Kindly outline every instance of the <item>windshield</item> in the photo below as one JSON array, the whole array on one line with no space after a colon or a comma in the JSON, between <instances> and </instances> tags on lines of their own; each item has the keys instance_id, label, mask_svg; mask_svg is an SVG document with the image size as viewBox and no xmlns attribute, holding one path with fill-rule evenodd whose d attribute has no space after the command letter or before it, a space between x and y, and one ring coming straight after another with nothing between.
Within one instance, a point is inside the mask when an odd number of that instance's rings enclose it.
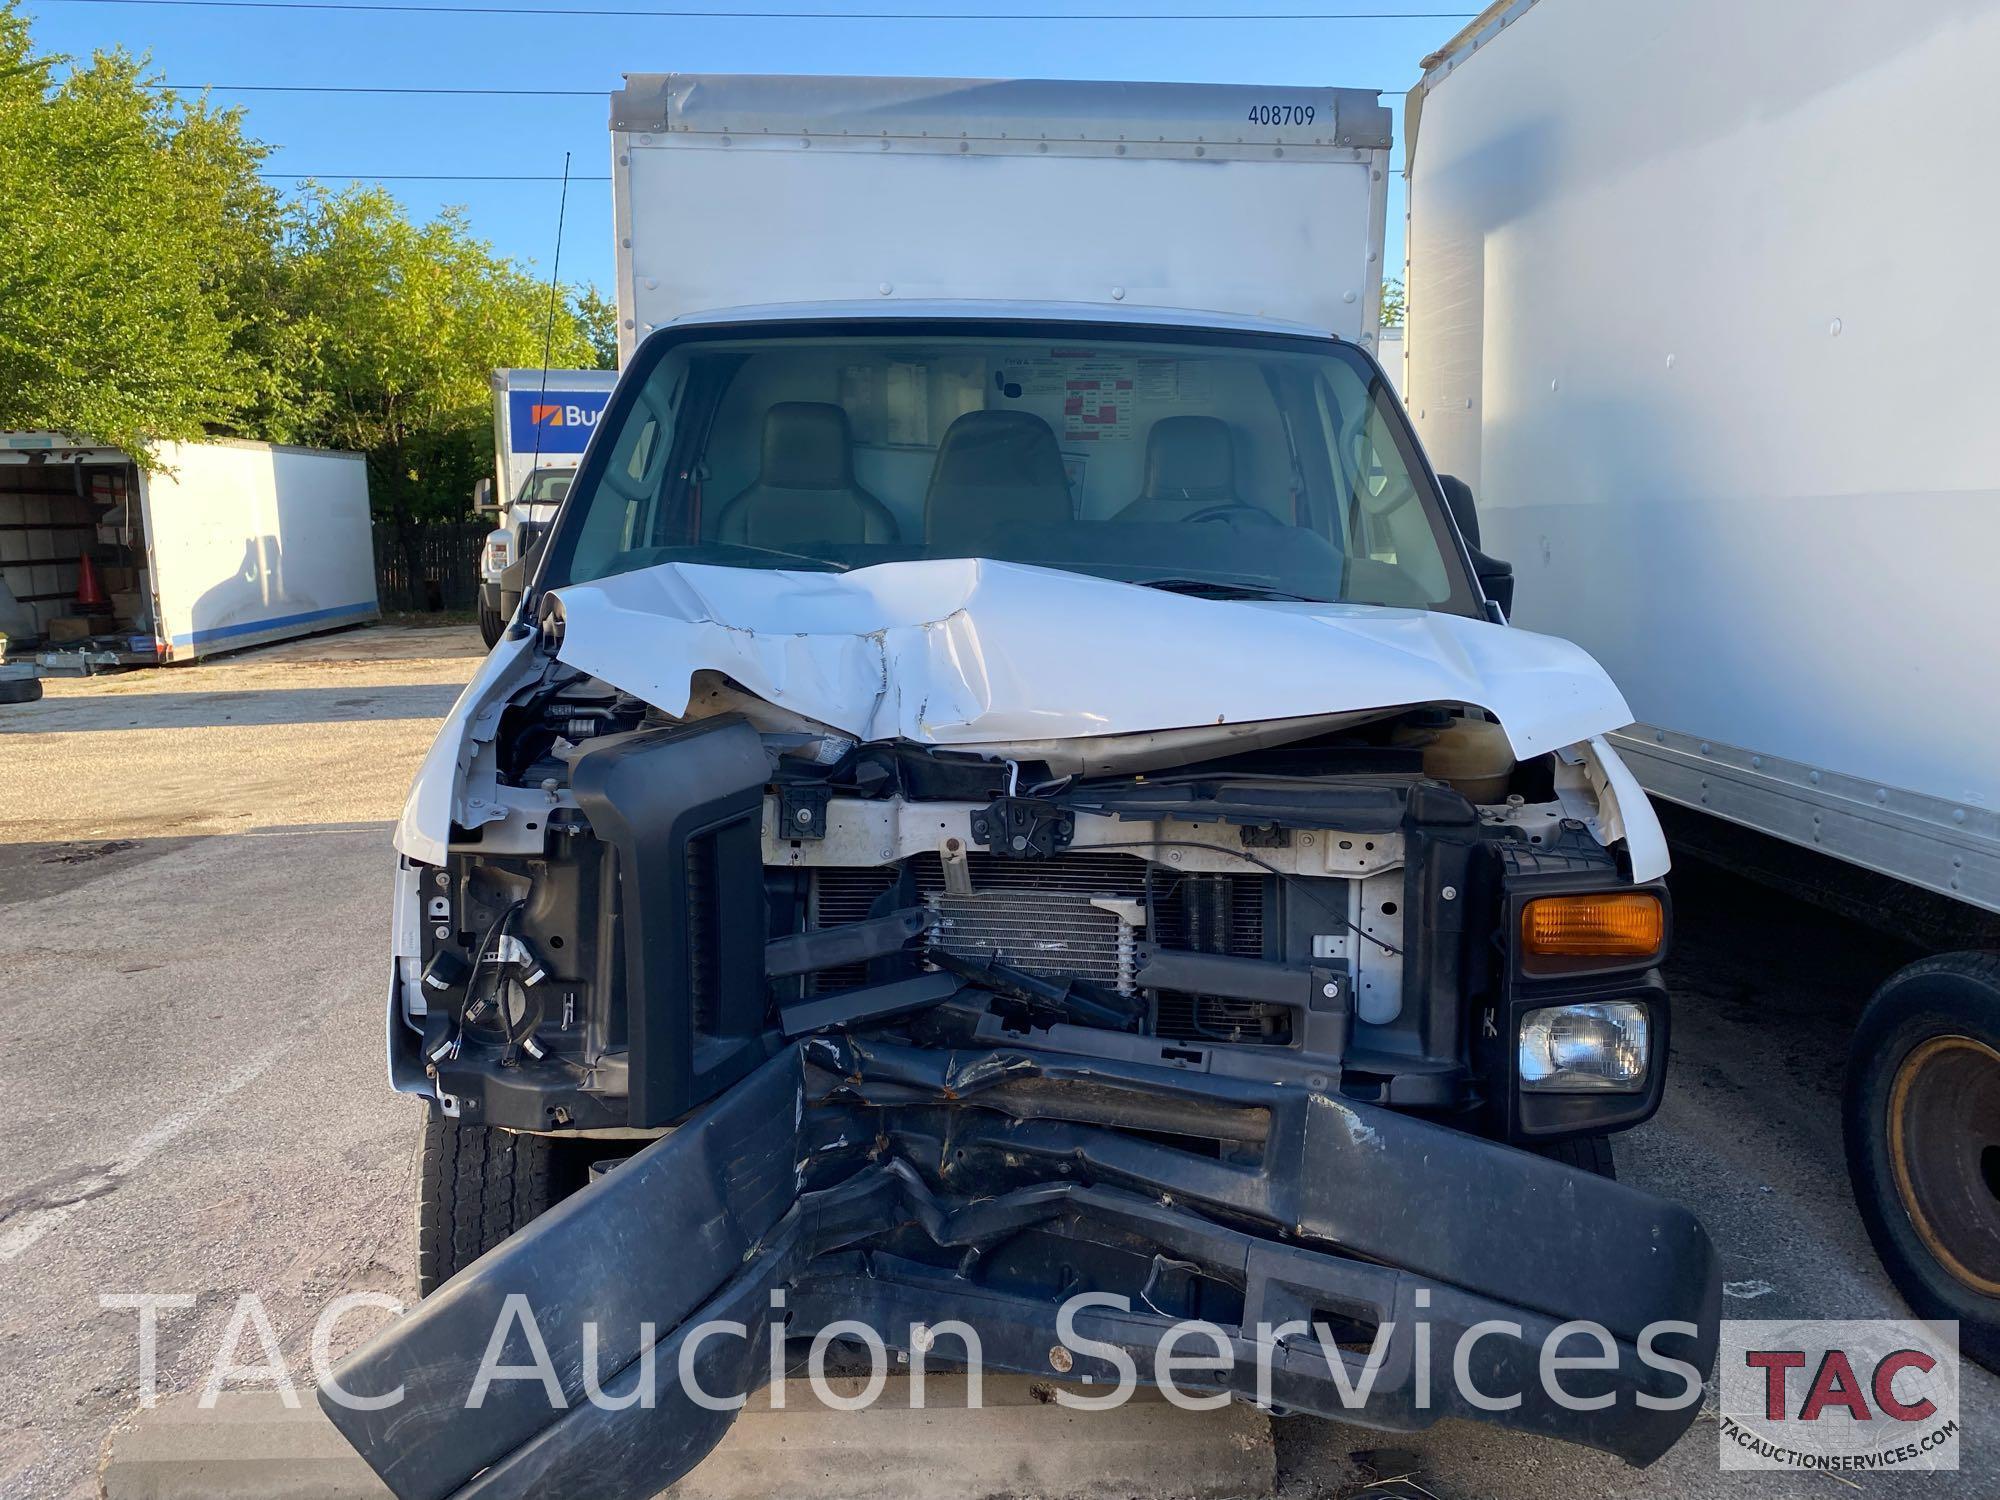
<instances>
[{"instance_id":1,"label":"windshield","mask_svg":"<svg viewBox=\"0 0 2000 1500\"><path fill-rule=\"evenodd\" d=\"M667 562L837 570L905 560L978 557L1070 570L1206 596L1339 601L1478 614L1476 597L1392 390L1362 354L1333 340L1154 329L1123 338L1099 328L1058 325L1035 337L997 335L991 323L938 332L827 330L816 335L749 338L706 331L642 349L595 437L571 503L564 509L539 585L549 588Z\"/></svg>"},{"instance_id":2,"label":"windshield","mask_svg":"<svg viewBox=\"0 0 2000 1500\"><path fill-rule=\"evenodd\" d=\"M525 504L555 504L561 502L569 493L576 471L572 469L558 470L538 470L530 474L523 484L518 501Z\"/></svg>"}]
</instances>

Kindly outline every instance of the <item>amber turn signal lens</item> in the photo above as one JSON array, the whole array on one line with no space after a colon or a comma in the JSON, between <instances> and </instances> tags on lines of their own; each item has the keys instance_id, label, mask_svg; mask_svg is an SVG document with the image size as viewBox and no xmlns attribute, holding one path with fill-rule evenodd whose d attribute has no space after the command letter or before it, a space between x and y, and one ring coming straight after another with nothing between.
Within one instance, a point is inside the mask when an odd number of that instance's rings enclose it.
<instances>
[{"instance_id":1,"label":"amber turn signal lens","mask_svg":"<svg viewBox=\"0 0 2000 1500\"><path fill-rule=\"evenodd\" d=\"M1652 893L1627 891L1537 898L1528 902L1523 910L1521 935L1524 954L1546 957L1595 958L1626 957L1645 958L1659 951L1664 939L1664 912L1659 898Z\"/></svg>"}]
</instances>

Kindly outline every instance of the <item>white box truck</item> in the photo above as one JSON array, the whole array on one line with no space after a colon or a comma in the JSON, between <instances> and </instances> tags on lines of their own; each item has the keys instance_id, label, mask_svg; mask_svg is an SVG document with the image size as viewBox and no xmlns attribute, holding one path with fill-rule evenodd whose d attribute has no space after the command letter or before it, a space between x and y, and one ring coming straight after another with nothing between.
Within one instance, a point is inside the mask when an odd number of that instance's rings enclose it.
<instances>
[{"instance_id":1,"label":"white box truck","mask_svg":"<svg viewBox=\"0 0 2000 1500\"><path fill-rule=\"evenodd\" d=\"M175 662L364 622L379 617L365 460L357 453L218 439L158 444L144 469L127 454L51 433L0 433L0 575L17 604L16 627L38 646L43 669L65 673Z\"/></svg>"},{"instance_id":2,"label":"white box truck","mask_svg":"<svg viewBox=\"0 0 2000 1500\"><path fill-rule=\"evenodd\" d=\"M1989 288L2000 201L1984 189L2000 127L2000 8L1951 0L1834 8L1796 0L1694 0L1668 8L1631 0L1524 0L1491 8L1431 60L1409 103L1408 407L1434 463L1476 489L1486 546L1517 570L1516 622L1576 639L1608 667L1630 699L1636 722L1609 736L1642 784L1667 803L1676 839L1921 940L1938 955L1886 978L1856 1034L1845 1108L1856 1196L1884 1262L1922 1316L1958 1320L1966 1347L1990 1363L2000 1356L2000 958L2000 817L2000 665L1995 656L1994 558L2000 555L2000 427L1993 415L2000 309Z\"/></svg>"},{"instance_id":3,"label":"white box truck","mask_svg":"<svg viewBox=\"0 0 2000 1500\"><path fill-rule=\"evenodd\" d=\"M532 552L554 518L617 379L616 371L525 368L492 371L495 475L474 487L474 512L495 514L495 527L481 546L478 614L482 638L490 649L521 594L517 566ZM517 573L509 587L510 569Z\"/></svg>"},{"instance_id":4,"label":"white box truck","mask_svg":"<svg viewBox=\"0 0 2000 1500\"><path fill-rule=\"evenodd\" d=\"M1607 675L1576 646L1504 624L1505 574L1471 550L1374 357L1390 119L1373 92L1318 88L633 75L611 104L624 368L508 629L447 719L401 818L386 1019L392 1085L426 1101L419 1279L429 1299L344 1365L329 1415L400 1495L654 1494L702 1459L783 1344L857 1319L918 1361L936 1332L978 1339L985 1366L1117 1384L1177 1317L1214 1318L1227 1349L1214 1388L1394 1429L1450 1414L1560 1436L1647 1463L1687 1430L1715 1350L1721 1289L1713 1247L1690 1210L1609 1180L1609 1137L1657 1108L1667 1059L1665 841L1605 734L1631 717ZM533 1316L566 1404L532 1382L466 1401L500 1308ZM1600 1325L1609 1355L1567 1404L1538 1380L1543 1334L1576 1317ZM1494 1401L1416 1377L1419 1320L1443 1370L1475 1351ZM1366 1350L1378 1355L1370 1400L1346 1403ZM624 1409L568 1395L582 1371Z\"/></svg>"}]
</instances>

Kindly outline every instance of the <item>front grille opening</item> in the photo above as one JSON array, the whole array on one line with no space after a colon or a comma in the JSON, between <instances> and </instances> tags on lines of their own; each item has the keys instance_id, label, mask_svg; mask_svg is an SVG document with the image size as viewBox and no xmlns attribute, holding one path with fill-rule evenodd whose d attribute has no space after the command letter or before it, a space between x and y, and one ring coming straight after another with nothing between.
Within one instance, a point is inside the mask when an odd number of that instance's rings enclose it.
<instances>
[{"instance_id":1,"label":"front grille opening","mask_svg":"<svg viewBox=\"0 0 2000 1500\"><path fill-rule=\"evenodd\" d=\"M1291 1038L1292 1011L1284 1007L1229 997L1207 996L1161 991L1155 999L1155 1035L1174 1039L1211 1041L1235 1044L1289 1045Z\"/></svg>"},{"instance_id":2,"label":"front grille opening","mask_svg":"<svg viewBox=\"0 0 2000 1500\"><path fill-rule=\"evenodd\" d=\"M711 1035L719 1029L721 959L718 947L721 928L718 884L715 877L715 854L713 834L690 838L685 847L687 982L694 1029Z\"/></svg>"},{"instance_id":3,"label":"front grille opening","mask_svg":"<svg viewBox=\"0 0 2000 1500\"><path fill-rule=\"evenodd\" d=\"M1237 874L1183 874L1129 854L1077 850L1049 860L1016 860L976 850L967 854L972 893L961 897L946 891L942 862L931 852L909 861L918 899L940 917L930 941L948 952L970 958L992 957L1037 975L1080 978L1133 993L1137 941L1154 941L1171 948L1244 957L1265 957L1269 877L1254 871ZM1161 993L1156 999L1154 1033L1165 1039L1283 1046L1291 1041L1289 1010L1234 999ZM815 930L867 919L899 879L897 867L821 867L812 873L808 919ZM850 965L812 975L810 992L825 993L866 983L865 965ZM1151 919L1136 931L1102 902L1138 901Z\"/></svg>"},{"instance_id":4,"label":"front grille opening","mask_svg":"<svg viewBox=\"0 0 2000 1500\"><path fill-rule=\"evenodd\" d=\"M1313 1307L1309 1317L1316 1338L1323 1334L1338 1350L1366 1356L1373 1349L1380 1327L1379 1321L1367 1310L1357 1307Z\"/></svg>"}]
</instances>

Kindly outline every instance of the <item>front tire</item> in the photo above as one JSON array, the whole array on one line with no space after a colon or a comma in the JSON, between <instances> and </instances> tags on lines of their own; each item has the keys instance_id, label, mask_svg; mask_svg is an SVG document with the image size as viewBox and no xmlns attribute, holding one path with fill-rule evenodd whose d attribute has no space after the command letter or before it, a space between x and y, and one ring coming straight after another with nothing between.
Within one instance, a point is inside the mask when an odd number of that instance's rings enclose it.
<instances>
[{"instance_id":1,"label":"front tire","mask_svg":"<svg viewBox=\"0 0 2000 1500\"><path fill-rule=\"evenodd\" d=\"M1617 1175L1611 1139L1605 1134L1567 1139L1536 1148L1536 1153L1574 1168L1615 1181Z\"/></svg>"},{"instance_id":2,"label":"front tire","mask_svg":"<svg viewBox=\"0 0 2000 1500\"><path fill-rule=\"evenodd\" d=\"M478 612L479 631L484 644L490 651L501 638L506 622L497 610L488 607L482 600Z\"/></svg>"},{"instance_id":3,"label":"front tire","mask_svg":"<svg viewBox=\"0 0 2000 1500\"><path fill-rule=\"evenodd\" d=\"M1920 961L1893 974L1869 1001L1852 1043L1843 1106L1846 1151L1855 1198L1876 1251L1913 1311L1924 1319L1959 1321L1962 1351L1988 1368L2000 1369L2000 953L1957 953Z\"/></svg>"},{"instance_id":4,"label":"front tire","mask_svg":"<svg viewBox=\"0 0 2000 1500\"><path fill-rule=\"evenodd\" d=\"M575 1153L564 1142L463 1123L428 1108L421 1143L417 1218L418 1296L427 1297L450 1278L582 1185L583 1173L575 1169Z\"/></svg>"}]
</instances>

